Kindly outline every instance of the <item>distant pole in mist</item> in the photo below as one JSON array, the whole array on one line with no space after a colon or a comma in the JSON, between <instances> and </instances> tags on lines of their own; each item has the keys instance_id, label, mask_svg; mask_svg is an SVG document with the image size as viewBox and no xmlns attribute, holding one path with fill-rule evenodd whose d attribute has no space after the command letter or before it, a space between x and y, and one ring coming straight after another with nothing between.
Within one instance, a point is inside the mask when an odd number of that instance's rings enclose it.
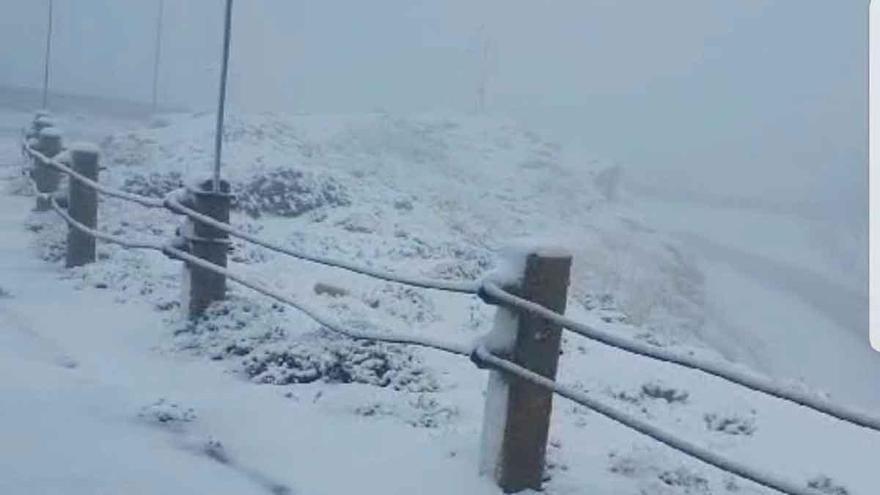
<instances>
[{"instance_id":1,"label":"distant pole in mist","mask_svg":"<svg viewBox=\"0 0 880 495\"><path fill-rule=\"evenodd\" d=\"M486 31L485 25L481 25L478 32L477 48L478 66L479 73L478 77L476 101L476 112L481 113L485 112L488 81L490 75L491 49L492 51L491 41Z\"/></svg>"},{"instance_id":2,"label":"distant pole in mist","mask_svg":"<svg viewBox=\"0 0 880 495\"><path fill-rule=\"evenodd\" d=\"M226 91L228 70L228 64L230 43L233 0L226 0L224 37L222 61L220 77L220 86L215 137L215 152L213 184L213 188L215 192L220 192L220 173L225 110Z\"/></svg>"},{"instance_id":3,"label":"distant pole in mist","mask_svg":"<svg viewBox=\"0 0 880 495\"><path fill-rule=\"evenodd\" d=\"M157 21L156 26L154 56L153 78L152 85L152 113L156 113L158 105L158 96L159 74L161 57L163 26L164 6L164 0L159 0Z\"/></svg>"},{"instance_id":4,"label":"distant pole in mist","mask_svg":"<svg viewBox=\"0 0 880 495\"><path fill-rule=\"evenodd\" d=\"M44 69L42 93L42 108L46 110L48 102L48 93L50 69L51 48L53 31L53 14L54 0L49 0L48 7L48 17L46 37L46 42L44 58Z\"/></svg>"}]
</instances>

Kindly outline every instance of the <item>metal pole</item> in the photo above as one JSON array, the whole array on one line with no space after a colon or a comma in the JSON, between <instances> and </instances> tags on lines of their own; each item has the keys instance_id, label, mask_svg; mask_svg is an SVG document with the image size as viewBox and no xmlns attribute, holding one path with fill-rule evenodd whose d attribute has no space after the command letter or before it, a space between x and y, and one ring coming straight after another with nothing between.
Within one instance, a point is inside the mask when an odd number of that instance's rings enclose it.
<instances>
[{"instance_id":1,"label":"metal pole","mask_svg":"<svg viewBox=\"0 0 880 495\"><path fill-rule=\"evenodd\" d=\"M159 70L161 59L162 38L163 28L164 0L159 0L158 14L155 39L154 62L152 93L152 113L156 113L158 102L158 92Z\"/></svg>"},{"instance_id":2,"label":"metal pole","mask_svg":"<svg viewBox=\"0 0 880 495\"><path fill-rule=\"evenodd\" d=\"M220 173L225 106L228 66L229 52L231 32L231 24L233 0L226 0L225 22L224 35L223 53L217 119L215 134L215 153L213 183L213 188L214 192L220 192Z\"/></svg>"},{"instance_id":3,"label":"metal pole","mask_svg":"<svg viewBox=\"0 0 880 495\"><path fill-rule=\"evenodd\" d=\"M48 18L48 22L46 38L46 44L44 58L44 72L42 98L42 108L46 110L48 99L48 90L51 52L51 45L53 30L53 12L54 0L49 0Z\"/></svg>"}]
</instances>

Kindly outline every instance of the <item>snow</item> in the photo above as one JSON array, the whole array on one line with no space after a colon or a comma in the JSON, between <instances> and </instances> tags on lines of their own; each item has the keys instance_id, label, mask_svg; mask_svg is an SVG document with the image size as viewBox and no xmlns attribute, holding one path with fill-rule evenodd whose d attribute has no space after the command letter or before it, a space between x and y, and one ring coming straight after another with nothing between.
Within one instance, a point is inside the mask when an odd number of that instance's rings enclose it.
<instances>
[{"instance_id":1,"label":"snow","mask_svg":"<svg viewBox=\"0 0 880 495\"><path fill-rule=\"evenodd\" d=\"M64 131L57 127L48 126L40 130L40 136L43 136L51 138L59 138L64 135Z\"/></svg>"},{"instance_id":2,"label":"snow","mask_svg":"<svg viewBox=\"0 0 880 495\"><path fill-rule=\"evenodd\" d=\"M237 286L203 319L192 323L181 316L181 264L159 254L99 245L99 263L70 270L61 268L65 227L52 215L29 212L33 199L17 195L17 170L4 167L0 213L0 402L0 489L1 493L284 493L500 493L480 472L499 438L480 444L504 403L484 397L487 376L464 358L404 347L358 344L329 334L302 315ZM231 219L234 226L303 250L405 273L454 279L476 279L492 272L507 281L522 271L522 255L504 257L504 247L523 237L569 248L575 260L568 314L585 322L598 321L629 337L719 359L728 358L859 404L874 404L878 373L873 355L862 352L846 301L859 287L820 250L789 251L770 241L757 247L753 239L773 233L795 245L811 231L782 227L780 218L729 211L722 226L715 216L677 205L599 192L593 183L607 166L572 153L510 122L456 115L402 117L378 114L326 116L241 115L233 118L227 134L224 175L236 187L274 176L282 190L276 197L260 189L237 191L267 200L242 203ZM641 359L566 334L559 380L696 442L807 485L846 488L851 495L874 493L874 461L880 453L880 436L698 374ZM450 342L480 342L494 321L508 327L513 315L482 304L477 298L410 289L289 259L235 240L229 266L257 277L353 327L414 333ZM656 444L575 404L556 398L551 429L546 493L694 494L767 493ZM100 142L104 183L162 194L210 170L210 116L168 115L160 128L93 116L56 116L77 138ZM170 240L181 217L108 199L101 204L99 223L105 232ZM0 163L18 161L17 134L0 134ZM31 116L0 112L2 122L26 124ZM339 295L315 294L317 284L341 288Z\"/></svg>"},{"instance_id":3,"label":"snow","mask_svg":"<svg viewBox=\"0 0 880 495\"><path fill-rule=\"evenodd\" d=\"M76 153L95 154L100 155L101 150L95 143L82 141L78 141L67 145L67 149L72 153Z\"/></svg>"}]
</instances>

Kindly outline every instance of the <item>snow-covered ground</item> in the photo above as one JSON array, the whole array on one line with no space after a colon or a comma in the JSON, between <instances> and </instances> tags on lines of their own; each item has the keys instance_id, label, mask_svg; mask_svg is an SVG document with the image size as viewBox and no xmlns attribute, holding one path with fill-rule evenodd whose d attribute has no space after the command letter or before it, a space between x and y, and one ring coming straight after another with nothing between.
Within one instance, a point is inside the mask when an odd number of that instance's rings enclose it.
<instances>
[{"instance_id":1,"label":"snow-covered ground","mask_svg":"<svg viewBox=\"0 0 880 495\"><path fill-rule=\"evenodd\" d=\"M303 316L238 286L202 321L187 323L179 313L180 265L159 255L100 246L101 261L84 269L64 270L58 262L66 228L50 214L32 214L14 168L7 168L1 203L0 302L0 409L9 419L0 423L0 452L0 493L498 493L491 483L476 474L486 375L464 360L421 350L355 343L329 335ZM239 195L232 223L305 250L409 273L451 278L477 278L495 266L501 247L523 235L570 247L576 258L569 314L659 345L737 361L853 403L877 405L878 362L857 327L860 289L817 252L792 250L803 231L769 215L698 209L672 202L617 196L610 165L578 155L508 121L450 115L400 117L378 114L351 116L236 116L228 125L224 171ZM560 379L731 456L834 495L874 493L871 467L880 452L880 436L703 376L621 354L570 335L565 338ZM767 492L679 454L559 398L553 411L547 493L710 494ZM306 299L350 325L420 333L468 343L488 329L494 312L474 298L417 291L287 259L237 242L231 266ZM212 125L209 115L172 115L146 126L96 118L61 116L63 127L100 143L104 151L102 181L140 193L160 195L209 169ZM105 231L169 239L180 218L109 200L102 204L100 222ZM14 133L0 137L0 164L19 161ZM342 295L315 294L318 282L341 288ZM27 116L9 113L1 121L25 123ZM750 239L772 236L760 246Z\"/></svg>"}]
</instances>

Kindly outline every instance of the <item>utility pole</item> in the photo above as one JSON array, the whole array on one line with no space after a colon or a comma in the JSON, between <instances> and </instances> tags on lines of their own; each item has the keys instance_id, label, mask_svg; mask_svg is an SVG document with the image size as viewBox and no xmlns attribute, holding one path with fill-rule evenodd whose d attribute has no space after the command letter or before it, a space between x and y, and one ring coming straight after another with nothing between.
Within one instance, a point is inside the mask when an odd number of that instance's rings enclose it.
<instances>
[{"instance_id":1,"label":"utility pole","mask_svg":"<svg viewBox=\"0 0 880 495\"><path fill-rule=\"evenodd\" d=\"M487 34L485 25L481 25L478 31L477 48L478 78L476 96L476 111L479 113L485 113L487 89L490 75L490 66L492 55L492 47L491 40Z\"/></svg>"},{"instance_id":2,"label":"utility pole","mask_svg":"<svg viewBox=\"0 0 880 495\"><path fill-rule=\"evenodd\" d=\"M46 37L46 43L44 57L44 69L42 95L42 107L45 111L47 107L48 101L48 91L50 66L51 50L53 30L53 14L54 0L49 0L48 7L48 17Z\"/></svg>"},{"instance_id":3,"label":"utility pole","mask_svg":"<svg viewBox=\"0 0 880 495\"><path fill-rule=\"evenodd\" d=\"M155 114L158 106L158 96L159 74L161 57L163 26L164 6L164 0L159 0L157 21L156 26L155 40L154 57L153 78L152 85L152 113Z\"/></svg>"},{"instance_id":4,"label":"utility pole","mask_svg":"<svg viewBox=\"0 0 880 495\"><path fill-rule=\"evenodd\" d=\"M215 149L214 164L213 187L215 193L220 193L220 173L225 110L226 91L228 70L228 64L230 44L233 0L226 0L223 52L220 79L220 86L216 126L215 133Z\"/></svg>"}]
</instances>

